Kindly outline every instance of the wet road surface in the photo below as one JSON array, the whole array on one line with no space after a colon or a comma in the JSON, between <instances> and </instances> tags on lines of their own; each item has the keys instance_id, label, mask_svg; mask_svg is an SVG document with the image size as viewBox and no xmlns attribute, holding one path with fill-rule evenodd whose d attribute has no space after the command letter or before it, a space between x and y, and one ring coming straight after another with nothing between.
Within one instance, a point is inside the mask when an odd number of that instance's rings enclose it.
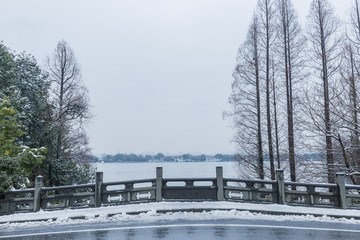
<instances>
[{"instance_id":1,"label":"wet road surface","mask_svg":"<svg viewBox=\"0 0 360 240\"><path fill-rule=\"evenodd\" d=\"M144 239L148 240L155 239L194 239L201 240L224 239L230 240L235 239L265 239L270 240L274 239L301 240L305 239L318 240L329 240L358 239L360 232L360 226L355 224L328 223L308 222L301 222L289 221L285 222L254 220L225 220L207 221L176 221L166 222L162 221L146 224L127 223L127 224L115 222L69 225L47 226L39 228L30 228L6 230L0 233L0 239L33 240L58 239L75 240L106 240L119 239L136 240Z\"/></svg>"}]
</instances>

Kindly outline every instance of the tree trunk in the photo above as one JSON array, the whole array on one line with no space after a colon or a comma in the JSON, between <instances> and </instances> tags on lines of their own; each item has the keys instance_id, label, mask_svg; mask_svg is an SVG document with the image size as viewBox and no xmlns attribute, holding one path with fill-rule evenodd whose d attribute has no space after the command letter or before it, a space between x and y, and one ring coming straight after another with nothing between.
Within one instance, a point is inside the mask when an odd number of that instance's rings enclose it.
<instances>
[{"instance_id":1,"label":"tree trunk","mask_svg":"<svg viewBox=\"0 0 360 240\"><path fill-rule=\"evenodd\" d=\"M334 183L334 159L333 155L332 136L331 128L330 113L329 85L328 73L326 45L325 40L324 25L322 17L320 1L318 1L319 20L320 26L319 24L320 30L321 43L322 61L322 76L323 86L324 108L324 119L325 129L326 151L326 156L328 176L328 183Z\"/></svg>"},{"instance_id":2,"label":"tree trunk","mask_svg":"<svg viewBox=\"0 0 360 240\"><path fill-rule=\"evenodd\" d=\"M258 153L258 171L259 177L260 179L264 179L264 162L263 155L262 142L261 121L261 111L260 90L260 80L258 52L257 40L255 37L254 41L255 57L254 55L255 63L256 83L256 94L257 114L257 127ZM255 32L257 31L255 28Z\"/></svg>"},{"instance_id":3,"label":"tree trunk","mask_svg":"<svg viewBox=\"0 0 360 240\"><path fill-rule=\"evenodd\" d=\"M268 140L269 156L271 172L271 179L275 181L275 170L274 157L273 150L272 133L271 116L270 95L270 22L269 18L270 18L269 14L270 14L269 6L269 2L265 0L265 5L266 9L265 13L266 21L266 27L265 25L266 31L266 102L267 122Z\"/></svg>"},{"instance_id":4,"label":"tree trunk","mask_svg":"<svg viewBox=\"0 0 360 240\"><path fill-rule=\"evenodd\" d=\"M288 11L286 11L287 23L287 29L286 27L287 35L287 43L288 71L288 89L289 87L288 96L288 131L289 157L290 171L291 181L296 182L296 177L295 156L294 131L293 114L293 89L292 84L293 86L292 75L292 61L291 50L290 39L289 18Z\"/></svg>"},{"instance_id":5,"label":"tree trunk","mask_svg":"<svg viewBox=\"0 0 360 240\"><path fill-rule=\"evenodd\" d=\"M288 9L286 1L282 0L282 17L284 45L284 55L285 75L286 93L287 111L288 143L290 174L291 181L296 182L295 154L294 147L294 136L293 113L293 106L292 85L292 81L291 54L290 37L289 22Z\"/></svg>"},{"instance_id":6,"label":"tree trunk","mask_svg":"<svg viewBox=\"0 0 360 240\"><path fill-rule=\"evenodd\" d=\"M355 80L355 62L353 52L351 45L349 46L350 60L351 67L350 88L350 102L352 103L352 107L351 111L352 115L352 124L351 143L351 147L352 151L351 153L353 162L352 166L347 166L348 169L354 168L356 169L359 165L360 152L359 145L359 134L357 104L357 96ZM357 179L350 179L352 180L354 184L358 184ZM343 159L346 160L348 159Z\"/></svg>"},{"instance_id":7,"label":"tree trunk","mask_svg":"<svg viewBox=\"0 0 360 240\"><path fill-rule=\"evenodd\" d=\"M276 89L275 81L275 77L273 75L272 79L273 89L273 99L274 115L275 133L276 155L277 165L277 169L280 169L281 167L280 156L279 145L278 126L277 109Z\"/></svg>"}]
</instances>

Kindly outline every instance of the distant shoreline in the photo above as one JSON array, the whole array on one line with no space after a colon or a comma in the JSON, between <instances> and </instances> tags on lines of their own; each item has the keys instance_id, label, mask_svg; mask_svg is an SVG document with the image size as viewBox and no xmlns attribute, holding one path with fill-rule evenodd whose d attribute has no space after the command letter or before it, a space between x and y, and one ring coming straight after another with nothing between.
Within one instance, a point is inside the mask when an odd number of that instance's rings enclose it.
<instances>
[{"instance_id":1,"label":"distant shoreline","mask_svg":"<svg viewBox=\"0 0 360 240\"><path fill-rule=\"evenodd\" d=\"M99 157L93 156L91 157L90 162L95 163L154 163L152 162L161 163L167 163L190 162L231 162L238 161L235 159L235 155L226 154L204 155L206 154L196 155L187 154L179 155L167 156L161 153L154 155L130 154L114 154L116 155L105 154ZM304 154L300 155L302 161L321 161L322 159L319 154L312 153L314 154ZM265 155L264 163L271 160ZM287 161L286 156L282 156L282 161ZM256 157L252 156L247 156L250 158L256 159Z\"/></svg>"},{"instance_id":2,"label":"distant shoreline","mask_svg":"<svg viewBox=\"0 0 360 240\"><path fill-rule=\"evenodd\" d=\"M197 163L204 162L202 163L211 162L234 162L234 160L226 160L222 161L216 160L211 160L207 161L98 161L94 163Z\"/></svg>"},{"instance_id":3,"label":"distant shoreline","mask_svg":"<svg viewBox=\"0 0 360 240\"><path fill-rule=\"evenodd\" d=\"M100 157L92 156L91 162L101 162L110 163L114 162L125 163L135 163L158 162L229 162L234 161L234 155L224 154L207 155L203 154L199 155L186 154L178 155L166 155L159 153L155 155L131 154L117 154L113 155L107 154Z\"/></svg>"}]
</instances>

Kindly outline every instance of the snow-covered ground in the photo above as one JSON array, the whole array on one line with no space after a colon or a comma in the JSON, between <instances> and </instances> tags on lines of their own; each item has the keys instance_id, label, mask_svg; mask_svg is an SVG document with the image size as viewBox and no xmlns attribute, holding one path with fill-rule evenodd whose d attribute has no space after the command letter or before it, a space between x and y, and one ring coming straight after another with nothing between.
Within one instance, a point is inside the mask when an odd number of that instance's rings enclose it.
<instances>
[{"instance_id":1,"label":"snow-covered ground","mask_svg":"<svg viewBox=\"0 0 360 240\"><path fill-rule=\"evenodd\" d=\"M73 224L116 221L125 224L135 223L143 224L145 223L180 220L188 220L192 221L203 220L240 219L284 221L305 221L328 222L337 222L353 224L360 224L360 220L352 219L350 217L360 217L360 211L356 210L327 209L323 208L296 207L283 205L271 204L257 204L226 202L163 202L159 203L136 204L86 209L81 209L54 211L49 212L43 211L36 213L23 213L4 216L0 217L0 229L8 229L32 227L49 226L64 224ZM260 213L253 213L251 210L281 212L289 212L289 215L275 215ZM168 210L171 209L181 210L174 213L158 213L157 210ZM217 209L211 211L195 212L187 211L190 209ZM143 211L145 212L138 215L127 214L127 213ZM343 216L347 218L330 217L333 215ZM311 214L322 214L316 217ZM73 219L82 217L86 219ZM32 221L41 219L44 221Z\"/></svg>"}]
</instances>

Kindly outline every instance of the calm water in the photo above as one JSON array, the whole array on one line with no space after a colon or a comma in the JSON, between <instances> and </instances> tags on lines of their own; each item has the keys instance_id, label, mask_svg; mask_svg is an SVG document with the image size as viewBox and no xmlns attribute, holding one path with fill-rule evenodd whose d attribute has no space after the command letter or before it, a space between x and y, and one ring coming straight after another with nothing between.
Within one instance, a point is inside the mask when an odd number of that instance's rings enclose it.
<instances>
[{"instance_id":1,"label":"calm water","mask_svg":"<svg viewBox=\"0 0 360 240\"><path fill-rule=\"evenodd\" d=\"M104 174L104 182L113 181L131 180L138 179L155 178L156 174L156 167L163 167L163 174L165 178L176 177L174 178L189 177L216 177L216 166L222 166L224 173L224 177L236 177L237 175L234 162L177 162L173 163L97 163L97 171L102 171Z\"/></svg>"}]
</instances>

